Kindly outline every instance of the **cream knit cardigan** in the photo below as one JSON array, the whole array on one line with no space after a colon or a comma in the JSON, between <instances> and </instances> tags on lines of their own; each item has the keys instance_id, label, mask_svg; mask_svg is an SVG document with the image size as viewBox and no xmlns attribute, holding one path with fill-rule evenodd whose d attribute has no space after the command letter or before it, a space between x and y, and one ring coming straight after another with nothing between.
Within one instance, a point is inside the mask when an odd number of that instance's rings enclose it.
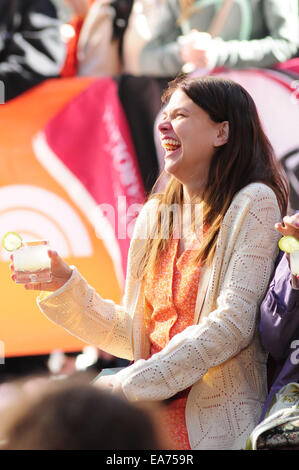
<instances>
[{"instance_id":1,"label":"cream knit cardigan","mask_svg":"<svg viewBox=\"0 0 299 470\"><path fill-rule=\"evenodd\" d=\"M37 301L39 307L49 319L88 343L96 345L115 356L135 360L133 364L117 374L121 382L122 391L129 400L163 400L192 385L186 405L186 421L191 449L242 449L249 435L258 422L266 396L266 354L260 344L258 332L258 316L259 306L264 296L273 270L279 236L273 225L282 218L274 192L264 184L252 183L236 194L224 218L218 239L213 266L203 269L199 284L194 324L175 336L163 350L149 358L149 341L144 322L144 297L141 283L133 279L138 261L136 253L145 245L144 230L149 218L156 214L155 199L145 204L136 222L134 234L130 245L124 302L122 306L101 297L88 285L75 268L69 281L54 293L42 292Z\"/></svg>"}]
</instances>

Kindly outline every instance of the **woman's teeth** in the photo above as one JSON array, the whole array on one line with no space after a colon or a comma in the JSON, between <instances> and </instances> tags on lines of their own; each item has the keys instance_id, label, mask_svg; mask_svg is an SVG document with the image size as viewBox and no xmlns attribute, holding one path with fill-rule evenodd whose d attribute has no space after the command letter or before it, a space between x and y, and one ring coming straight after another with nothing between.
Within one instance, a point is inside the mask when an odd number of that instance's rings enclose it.
<instances>
[{"instance_id":1,"label":"woman's teeth","mask_svg":"<svg viewBox=\"0 0 299 470\"><path fill-rule=\"evenodd\" d=\"M173 139L163 139L162 142L162 146L168 151L173 151L179 148L182 145L179 142Z\"/></svg>"}]
</instances>

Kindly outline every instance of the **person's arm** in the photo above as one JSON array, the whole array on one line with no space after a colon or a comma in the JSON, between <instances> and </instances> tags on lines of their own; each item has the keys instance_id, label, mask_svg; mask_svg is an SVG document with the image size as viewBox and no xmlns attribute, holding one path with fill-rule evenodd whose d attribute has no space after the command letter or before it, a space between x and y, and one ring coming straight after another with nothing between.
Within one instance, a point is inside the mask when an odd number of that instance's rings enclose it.
<instances>
[{"instance_id":1,"label":"person's arm","mask_svg":"<svg viewBox=\"0 0 299 470\"><path fill-rule=\"evenodd\" d=\"M131 306L133 302L137 302L139 295L138 288L139 282L128 282L132 277L132 272L136 272L136 260L135 255L139 253L141 247L145 242L143 238L138 238L136 234L144 234L144 230L147 224L148 213L152 203L150 202L144 205L136 221L128 256L127 277L123 305L118 305L111 300L103 299L87 282L74 267L71 271L69 266L56 254L51 260L52 278L51 283L25 285L25 288L42 291L37 300L38 305L42 312L53 322L62 327L75 336L87 343L94 345L116 357L132 360L134 355L132 328L132 321L135 305Z\"/></svg>"},{"instance_id":2,"label":"person's arm","mask_svg":"<svg viewBox=\"0 0 299 470\"><path fill-rule=\"evenodd\" d=\"M292 340L297 338L299 330L299 320L298 316L299 308L299 290L293 289L292 284L291 275L286 258L285 256L279 265L277 269L281 271L279 277L279 272L276 273L277 278L275 283L275 277L270 286L267 294L261 306L260 334L262 343L264 347L276 361L282 359L287 355L289 346Z\"/></svg>"},{"instance_id":3,"label":"person's arm","mask_svg":"<svg viewBox=\"0 0 299 470\"><path fill-rule=\"evenodd\" d=\"M103 299L87 282L80 274L74 266L71 278L60 288L51 294L44 292L37 298L37 303L41 311L49 320L62 327L70 333L86 343L96 346L105 351L117 357L133 360L133 347L131 339L132 319L123 306L117 304L111 300Z\"/></svg>"},{"instance_id":4,"label":"person's arm","mask_svg":"<svg viewBox=\"0 0 299 470\"><path fill-rule=\"evenodd\" d=\"M19 23L11 38L7 41L4 48L0 54L0 80L4 82L5 88L5 102L15 97L46 79L58 77L60 73L65 57L66 51L60 32L60 23L57 17L55 8L50 0L22 0L20 10L15 13L15 22Z\"/></svg>"},{"instance_id":5,"label":"person's arm","mask_svg":"<svg viewBox=\"0 0 299 470\"><path fill-rule=\"evenodd\" d=\"M161 10L159 20L153 31L152 38L142 48L139 59L139 66L141 74L146 75L162 77L163 76L169 77L174 76L179 72L183 64L181 56L180 47L177 41L178 36L182 34L180 28L177 24L177 16L180 11L175 2L171 0L166 0Z\"/></svg>"},{"instance_id":6,"label":"person's arm","mask_svg":"<svg viewBox=\"0 0 299 470\"><path fill-rule=\"evenodd\" d=\"M223 363L236 355L250 344L256 330L258 306L264 296L273 268L278 239L273 227L279 215L279 211L275 195L268 192L262 192L253 200L235 200L235 205L241 207L247 204L247 216L242 220L218 298L216 308L200 324L191 326L173 337L167 346L160 352L145 360L139 360L135 363L113 377L113 383L114 391L122 393L130 400L163 400L192 385L202 378L210 369ZM262 224L258 214L267 214ZM230 223L230 213L224 223Z\"/></svg>"},{"instance_id":7,"label":"person's arm","mask_svg":"<svg viewBox=\"0 0 299 470\"><path fill-rule=\"evenodd\" d=\"M265 18L265 22L269 32L266 37L259 39L244 41L233 40L225 41L219 37L213 40L214 46L208 54L208 67L211 69L217 66L224 66L230 68L263 67L269 67L279 62L283 62L293 57L298 52L299 42L299 31L298 8L297 0L263 0L263 9Z\"/></svg>"},{"instance_id":8,"label":"person's arm","mask_svg":"<svg viewBox=\"0 0 299 470\"><path fill-rule=\"evenodd\" d=\"M288 255L284 254L281 258L266 296L261 306L260 334L262 342L265 348L271 355L274 359L279 360L283 359L288 355L290 345L293 340L298 339L299 329L299 320L298 316L299 308L299 280L291 273ZM286 216L283 220L283 224L279 223L275 224L275 228L284 236L292 236L299 239L299 213L292 216Z\"/></svg>"}]
</instances>

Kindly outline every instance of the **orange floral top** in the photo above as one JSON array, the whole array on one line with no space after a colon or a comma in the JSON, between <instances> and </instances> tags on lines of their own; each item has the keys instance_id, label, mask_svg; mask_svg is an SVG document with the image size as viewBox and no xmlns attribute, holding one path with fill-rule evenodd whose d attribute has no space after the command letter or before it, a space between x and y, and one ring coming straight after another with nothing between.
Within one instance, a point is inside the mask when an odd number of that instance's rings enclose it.
<instances>
[{"instance_id":1,"label":"orange floral top","mask_svg":"<svg viewBox=\"0 0 299 470\"><path fill-rule=\"evenodd\" d=\"M145 280L144 290L145 294L145 301L152 311L149 328L151 348L150 356L162 350L168 343L172 337L194 323L194 315L200 272L200 265L194 265L192 258L194 245L187 249L178 257L179 239L171 239L166 250L161 254L153 272L149 274ZM190 388L177 394L166 402L167 404L162 419L163 428L173 443L173 450L189 450L190 448L185 420L185 406Z\"/></svg>"}]
</instances>

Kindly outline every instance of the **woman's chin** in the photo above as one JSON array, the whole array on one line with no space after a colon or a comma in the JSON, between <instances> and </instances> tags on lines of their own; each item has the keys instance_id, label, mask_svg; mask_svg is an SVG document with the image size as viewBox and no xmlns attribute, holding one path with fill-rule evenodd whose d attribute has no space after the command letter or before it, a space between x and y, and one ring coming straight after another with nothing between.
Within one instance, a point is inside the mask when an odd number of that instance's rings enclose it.
<instances>
[{"instance_id":1,"label":"woman's chin","mask_svg":"<svg viewBox=\"0 0 299 470\"><path fill-rule=\"evenodd\" d=\"M168 174L174 176L176 176L177 172L176 170L178 165L172 162L169 162L165 161L164 171Z\"/></svg>"},{"instance_id":2,"label":"woman's chin","mask_svg":"<svg viewBox=\"0 0 299 470\"><path fill-rule=\"evenodd\" d=\"M165 155L164 166L164 170L168 173L174 176L176 176L176 173L180 166L180 152L176 151L177 152L172 152L168 154Z\"/></svg>"}]
</instances>

